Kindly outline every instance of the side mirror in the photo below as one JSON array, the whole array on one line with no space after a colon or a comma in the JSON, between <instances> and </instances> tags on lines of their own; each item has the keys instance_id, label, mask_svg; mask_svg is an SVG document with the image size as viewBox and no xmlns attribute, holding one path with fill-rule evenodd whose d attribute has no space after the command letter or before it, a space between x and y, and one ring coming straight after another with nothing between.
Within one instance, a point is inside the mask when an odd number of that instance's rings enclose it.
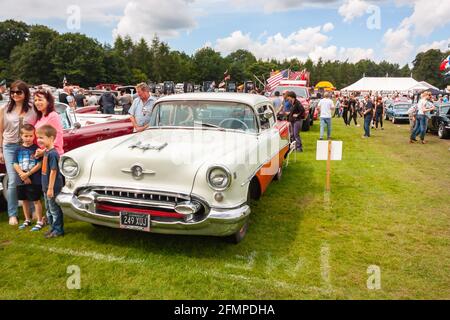
<instances>
[{"instance_id":1,"label":"side mirror","mask_svg":"<svg viewBox=\"0 0 450 320\"><path fill-rule=\"evenodd\" d=\"M81 128L81 124L79 122L75 122L74 125L74 129L80 129Z\"/></svg>"},{"instance_id":2,"label":"side mirror","mask_svg":"<svg viewBox=\"0 0 450 320\"><path fill-rule=\"evenodd\" d=\"M273 112L271 110L267 109L268 110L264 111L263 115L265 119L270 120L272 117L273 119Z\"/></svg>"}]
</instances>

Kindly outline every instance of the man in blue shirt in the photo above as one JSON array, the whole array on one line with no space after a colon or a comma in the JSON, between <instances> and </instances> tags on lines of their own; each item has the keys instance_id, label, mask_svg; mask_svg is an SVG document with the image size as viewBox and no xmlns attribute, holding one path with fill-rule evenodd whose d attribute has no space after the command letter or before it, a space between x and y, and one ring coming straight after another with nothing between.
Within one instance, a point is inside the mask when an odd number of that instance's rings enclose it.
<instances>
[{"instance_id":1,"label":"man in blue shirt","mask_svg":"<svg viewBox=\"0 0 450 320\"><path fill-rule=\"evenodd\" d=\"M141 83L136 86L137 90L138 98L135 99L130 109L129 108L129 113L131 116L131 120L134 126L136 132L141 132L147 129L150 124L151 114L155 101L156 101L151 95L149 86L145 83Z\"/></svg>"}]
</instances>

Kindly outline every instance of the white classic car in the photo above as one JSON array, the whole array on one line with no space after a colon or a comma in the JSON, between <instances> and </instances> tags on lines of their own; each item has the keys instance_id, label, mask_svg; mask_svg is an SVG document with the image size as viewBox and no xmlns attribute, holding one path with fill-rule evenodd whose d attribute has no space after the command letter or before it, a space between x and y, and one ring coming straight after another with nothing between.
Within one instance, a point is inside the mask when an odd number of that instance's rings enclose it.
<instances>
[{"instance_id":1,"label":"white classic car","mask_svg":"<svg viewBox=\"0 0 450 320\"><path fill-rule=\"evenodd\" d=\"M151 113L151 127L145 131L93 144L73 150L60 158L60 169L66 179L66 184L57 199L67 216L96 225L168 234L225 236L237 243L241 241L247 232L250 211L249 200L259 198L265 191L272 180L280 177L284 160L292 149L289 139L289 125L285 122L277 122L271 100L263 96L231 93L192 93L164 97L157 101Z\"/></svg>"}]
</instances>

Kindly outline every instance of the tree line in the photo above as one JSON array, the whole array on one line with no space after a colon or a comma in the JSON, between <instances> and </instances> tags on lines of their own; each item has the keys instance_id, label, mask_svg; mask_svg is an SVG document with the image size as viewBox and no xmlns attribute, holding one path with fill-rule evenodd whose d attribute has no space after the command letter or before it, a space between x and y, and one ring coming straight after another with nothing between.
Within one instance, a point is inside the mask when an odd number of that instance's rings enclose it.
<instances>
[{"instance_id":1,"label":"tree line","mask_svg":"<svg viewBox=\"0 0 450 320\"><path fill-rule=\"evenodd\" d=\"M239 83L249 80L255 81L255 75L263 82L269 77L271 71L289 69L296 71L307 69L311 74L311 86L323 80L330 81L339 89L352 84L363 76L380 77L388 75L392 77L408 77L412 74L416 80L426 82L443 89L448 83L439 72L439 64L450 52L435 50L419 53L414 60L412 70L408 64L401 66L387 61L375 62L367 59L354 63L346 61L319 61L291 59L282 61L257 59L252 53L246 50L238 50L224 57L220 53L209 47L200 49L191 55L171 49L167 43L159 39L157 34L149 44L143 39L134 43L131 37L117 37L113 45L101 43L95 39L79 33L60 33L44 25L29 25L21 21L7 20L0 23L0 79L6 79L9 83L16 79L21 79L35 85L43 83L60 87L65 76L70 84L77 84L83 87L92 87L99 83L135 84L141 82L161 82L166 81L202 83L204 81L222 81L226 70L233 80Z\"/></svg>"}]
</instances>

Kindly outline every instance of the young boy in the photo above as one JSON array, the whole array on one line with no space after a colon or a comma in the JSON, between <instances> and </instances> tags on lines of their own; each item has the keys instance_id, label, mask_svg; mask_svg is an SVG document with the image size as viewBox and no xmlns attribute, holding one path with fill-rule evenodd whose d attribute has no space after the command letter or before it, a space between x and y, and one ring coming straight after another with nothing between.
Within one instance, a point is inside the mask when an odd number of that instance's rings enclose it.
<instances>
[{"instance_id":1,"label":"young boy","mask_svg":"<svg viewBox=\"0 0 450 320\"><path fill-rule=\"evenodd\" d=\"M45 147L45 151L42 163L42 188L46 205L48 222L51 226L50 231L45 234L45 238L56 238L64 235L63 213L56 201L56 196L60 193L63 186L63 178L59 170L58 161L59 163L59 155L54 147L54 142L56 138L57 132L55 128L49 125L44 125L37 130L38 144L41 146Z\"/></svg>"},{"instance_id":2,"label":"young boy","mask_svg":"<svg viewBox=\"0 0 450 320\"><path fill-rule=\"evenodd\" d=\"M30 231L40 231L44 225L42 217L42 206L40 201L42 196L41 175L41 164L40 160L35 158L34 155L39 146L33 143L35 138L35 128L29 124L24 124L20 131L22 142L22 144L16 153L14 161L14 168L21 179L21 183L17 187L18 200L23 200L23 210L25 218L25 222L18 228L21 230L31 226L30 202L34 202L35 211L37 218L37 223Z\"/></svg>"}]
</instances>

